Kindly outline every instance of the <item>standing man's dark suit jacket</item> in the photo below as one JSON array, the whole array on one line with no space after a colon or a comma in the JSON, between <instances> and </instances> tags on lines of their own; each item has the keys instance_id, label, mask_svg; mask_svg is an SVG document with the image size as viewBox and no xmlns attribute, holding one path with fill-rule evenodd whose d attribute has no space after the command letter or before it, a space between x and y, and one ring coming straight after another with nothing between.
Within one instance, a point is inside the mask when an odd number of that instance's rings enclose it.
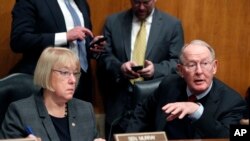
<instances>
[{"instance_id":1,"label":"standing man's dark suit jacket","mask_svg":"<svg viewBox=\"0 0 250 141\"><path fill-rule=\"evenodd\" d=\"M64 17L57 0L17 0L12 12L13 19L12 23L11 38L11 48L14 52L18 53L22 53L22 59L18 63L11 71L11 73L20 72L29 74L33 75L36 64L41 53L46 47L50 46L54 46L55 33L66 32L66 28L65 21ZM85 27L91 30L92 26L90 20L90 13L88 5L86 0L75 0L76 4L82 13L84 19ZM83 74L82 75L80 82L84 83L85 87L84 88L85 95L91 95L91 75L89 70L87 75ZM87 37L86 42L87 52L89 48L88 45L91 39ZM64 47L69 47L65 43Z\"/></svg>"},{"instance_id":2,"label":"standing man's dark suit jacket","mask_svg":"<svg viewBox=\"0 0 250 141\"><path fill-rule=\"evenodd\" d=\"M4 120L0 131L0 136L2 134L4 138L15 138L26 137L27 135L25 128L27 126L31 127L33 132L34 132L35 136L40 137L44 141L60 141L52 121L44 104L42 95L41 90L40 92L29 97L18 101L13 102L9 107ZM71 141L93 141L97 136L97 131L96 126L95 117L92 105L90 103L86 102L74 98L68 102L68 118L69 130L71 138Z\"/></svg>"},{"instance_id":3,"label":"standing man's dark suit jacket","mask_svg":"<svg viewBox=\"0 0 250 141\"><path fill-rule=\"evenodd\" d=\"M215 78L214 77L213 84L211 90L208 95L198 101L204 106L204 111L201 117L195 121L191 121L187 116L182 120L176 119L167 123L166 116L161 108L168 103L174 102L187 101L187 96L186 89L187 85L183 79L177 75L170 75L162 80L157 92L153 95L149 97L143 104L137 107L128 127L126 132L153 131L165 131L169 139L176 139L199 138L229 138L229 128L231 124L238 124L243 115L243 112L246 108L246 104L242 97L236 92L230 88L222 82Z\"/></svg>"},{"instance_id":4,"label":"standing man's dark suit jacket","mask_svg":"<svg viewBox=\"0 0 250 141\"><path fill-rule=\"evenodd\" d=\"M37 61L41 53L46 47L50 46L54 46L54 41L55 33L66 32L65 20L59 5L58 6L57 0L18 0L14 7L12 13L13 17L11 35L11 49L15 52L24 54L21 60L18 64L13 71L16 72L22 72L30 74L33 74ZM89 17L89 9L88 5L85 0L74 0L83 14L86 28L91 29L91 25ZM67 44L64 45L66 48Z\"/></svg>"},{"instance_id":5,"label":"standing man's dark suit jacket","mask_svg":"<svg viewBox=\"0 0 250 141\"><path fill-rule=\"evenodd\" d=\"M130 105L131 98L130 100L131 93L130 95L128 91L130 84L129 80L125 79L121 71L121 65L126 62L130 60L131 48L131 35L133 14L131 9L127 11L112 15L107 18L104 29L104 36L108 38L106 48L108 53L102 54L98 62L98 67L100 84L102 92L103 92L106 116L107 122L110 123L120 116L124 111L125 113ZM155 9L153 14L153 18L151 26L150 33L147 44L146 56L145 58L153 62L155 71L154 76L152 79L156 78L173 73L175 73L175 68L177 61L179 53L183 45L184 40L183 37L183 31L182 27L181 22L174 17Z\"/></svg>"}]
</instances>

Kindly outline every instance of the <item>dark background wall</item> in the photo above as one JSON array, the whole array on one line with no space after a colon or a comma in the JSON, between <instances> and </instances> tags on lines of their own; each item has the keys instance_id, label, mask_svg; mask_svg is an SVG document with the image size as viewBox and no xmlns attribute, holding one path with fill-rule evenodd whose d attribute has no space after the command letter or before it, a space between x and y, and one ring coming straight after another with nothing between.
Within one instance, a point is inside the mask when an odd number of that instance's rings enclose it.
<instances>
[{"instance_id":1,"label":"dark background wall","mask_svg":"<svg viewBox=\"0 0 250 141\"><path fill-rule=\"evenodd\" d=\"M250 85L250 62L250 13L249 15L250 7L250 0L157 0L157 6L158 8L179 18L183 23L185 38L185 42L188 42L194 39L201 39L206 41L215 48L219 62L219 68L216 76L244 96L247 89ZM0 0L0 74L0 78L6 76L10 68L20 59L21 55L13 53L10 49L9 44L9 39L11 19L11 10L14 4L15 0ZM108 15L126 9L130 7L130 0L88 0L91 8L91 17L94 28L93 30L96 35L101 33L104 22ZM101 99L99 93L95 75L93 75L96 98L95 105L97 112L102 112ZM95 70L95 62L93 59L92 66Z\"/></svg>"}]
</instances>

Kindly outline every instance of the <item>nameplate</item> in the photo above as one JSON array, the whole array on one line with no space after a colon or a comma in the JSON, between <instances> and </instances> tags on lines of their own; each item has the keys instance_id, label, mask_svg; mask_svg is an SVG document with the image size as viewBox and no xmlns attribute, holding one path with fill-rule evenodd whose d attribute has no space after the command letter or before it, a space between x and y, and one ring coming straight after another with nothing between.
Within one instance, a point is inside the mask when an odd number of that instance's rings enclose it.
<instances>
[{"instance_id":1,"label":"nameplate","mask_svg":"<svg viewBox=\"0 0 250 141\"><path fill-rule=\"evenodd\" d=\"M140 133L126 133L118 134L114 134L114 137L116 141L167 141L167 137L165 132L142 132Z\"/></svg>"},{"instance_id":2,"label":"nameplate","mask_svg":"<svg viewBox=\"0 0 250 141\"><path fill-rule=\"evenodd\" d=\"M14 139L0 139L0 141L36 141L36 139L30 138L18 138Z\"/></svg>"}]
</instances>

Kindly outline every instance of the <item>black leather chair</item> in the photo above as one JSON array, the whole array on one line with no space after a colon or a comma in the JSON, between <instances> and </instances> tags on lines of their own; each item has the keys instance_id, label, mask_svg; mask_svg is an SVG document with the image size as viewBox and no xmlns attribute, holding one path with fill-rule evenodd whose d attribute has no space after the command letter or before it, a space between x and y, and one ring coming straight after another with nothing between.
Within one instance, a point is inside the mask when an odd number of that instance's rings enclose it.
<instances>
[{"instance_id":1,"label":"black leather chair","mask_svg":"<svg viewBox=\"0 0 250 141\"><path fill-rule=\"evenodd\" d=\"M148 96L153 94L157 89L163 78L162 76L161 78L153 79L154 80L141 81L135 82L133 86L132 85L133 90L132 103L133 104L132 107L135 108L136 106L137 105L142 103ZM111 124L111 128L110 128L108 140L111 141L115 140L112 138L112 134L114 134L112 130L115 129L119 131L120 130L121 132L119 133L126 132L119 126L117 126L121 123L122 125L123 123L127 124L133 113L133 110L129 110L131 111L127 111L120 116L115 119ZM124 125L123 126L124 128Z\"/></svg>"},{"instance_id":2,"label":"black leather chair","mask_svg":"<svg viewBox=\"0 0 250 141\"><path fill-rule=\"evenodd\" d=\"M33 76L31 75L26 74L22 73L15 73L0 79L0 104L1 102L0 111L0 126L1 124L3 119L6 111L10 103L17 100L28 97L29 96L33 93L39 90L39 88L33 84Z\"/></svg>"},{"instance_id":3,"label":"black leather chair","mask_svg":"<svg viewBox=\"0 0 250 141\"><path fill-rule=\"evenodd\" d=\"M147 97L152 94L156 91L163 78L162 76L161 78L159 78L151 80L145 81L141 81L135 82L134 87L133 85L134 93L134 104L136 105L141 102Z\"/></svg>"}]
</instances>

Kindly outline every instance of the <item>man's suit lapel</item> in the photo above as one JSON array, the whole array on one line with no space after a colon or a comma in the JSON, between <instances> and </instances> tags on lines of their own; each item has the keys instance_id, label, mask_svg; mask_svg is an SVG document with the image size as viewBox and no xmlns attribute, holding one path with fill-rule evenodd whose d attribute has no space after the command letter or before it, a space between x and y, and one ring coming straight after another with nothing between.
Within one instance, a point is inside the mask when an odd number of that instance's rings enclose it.
<instances>
[{"instance_id":1,"label":"man's suit lapel","mask_svg":"<svg viewBox=\"0 0 250 141\"><path fill-rule=\"evenodd\" d=\"M124 19L122 23L122 26L120 26L125 28L122 28L122 35L123 35L121 39L121 41L123 41L125 51L127 59L128 60L130 60L131 52L131 35L132 25L132 21L133 15L131 10L127 12Z\"/></svg>"},{"instance_id":2,"label":"man's suit lapel","mask_svg":"<svg viewBox=\"0 0 250 141\"><path fill-rule=\"evenodd\" d=\"M130 60L131 50L131 36L132 24L133 14L131 10L126 13L125 17L122 23L122 27L125 27L121 29L124 31L122 31L123 37L122 39L124 44L126 55L128 59L129 60ZM147 44L146 57L146 59L149 54L155 43L161 31L162 22L162 18L157 9L156 8L153 17L152 25L151 26L149 38Z\"/></svg>"},{"instance_id":3,"label":"man's suit lapel","mask_svg":"<svg viewBox=\"0 0 250 141\"><path fill-rule=\"evenodd\" d=\"M202 103L202 98L201 101L201 102L203 105L207 113L209 113L209 115L214 115L216 110L218 109L219 95L217 94L221 93L217 91L219 91L219 88L215 88L218 87L217 84L217 82L216 81L212 81L214 82L212 87L208 95L207 94L206 102L204 103Z\"/></svg>"},{"instance_id":4,"label":"man's suit lapel","mask_svg":"<svg viewBox=\"0 0 250 141\"><path fill-rule=\"evenodd\" d=\"M203 115L204 118L208 119L214 116L216 117L216 113L218 110L219 106L218 104L220 99L219 96L220 92L219 88L217 88L218 86L216 81L212 81L214 82L212 87L210 91L207 96L206 96L203 98L197 101L199 102L204 106L204 110ZM202 132L201 132L197 129L195 129L194 136L194 137L198 137L199 138L203 136L204 136ZM199 122L199 124L204 124L201 122Z\"/></svg>"},{"instance_id":5,"label":"man's suit lapel","mask_svg":"<svg viewBox=\"0 0 250 141\"><path fill-rule=\"evenodd\" d=\"M75 0L75 2L78 7L82 13L84 21L85 27L91 30L91 26L90 22L89 15L87 8L87 3L83 3L85 2L82 0Z\"/></svg>"},{"instance_id":6,"label":"man's suit lapel","mask_svg":"<svg viewBox=\"0 0 250 141\"><path fill-rule=\"evenodd\" d=\"M62 12L58 3L57 0L45 0L45 1L47 4L50 10L51 14L52 16L53 14L54 19L50 19L56 22L55 23L56 27L54 28L59 28L54 30L59 31L66 31L66 27L64 18Z\"/></svg>"},{"instance_id":7,"label":"man's suit lapel","mask_svg":"<svg viewBox=\"0 0 250 141\"><path fill-rule=\"evenodd\" d=\"M150 34L148 38L147 47L146 54L145 58L146 56L146 59L149 54L151 50L154 46L155 43L157 39L160 34L162 25L162 18L158 10L156 8L153 15L153 16L150 32Z\"/></svg>"}]
</instances>

